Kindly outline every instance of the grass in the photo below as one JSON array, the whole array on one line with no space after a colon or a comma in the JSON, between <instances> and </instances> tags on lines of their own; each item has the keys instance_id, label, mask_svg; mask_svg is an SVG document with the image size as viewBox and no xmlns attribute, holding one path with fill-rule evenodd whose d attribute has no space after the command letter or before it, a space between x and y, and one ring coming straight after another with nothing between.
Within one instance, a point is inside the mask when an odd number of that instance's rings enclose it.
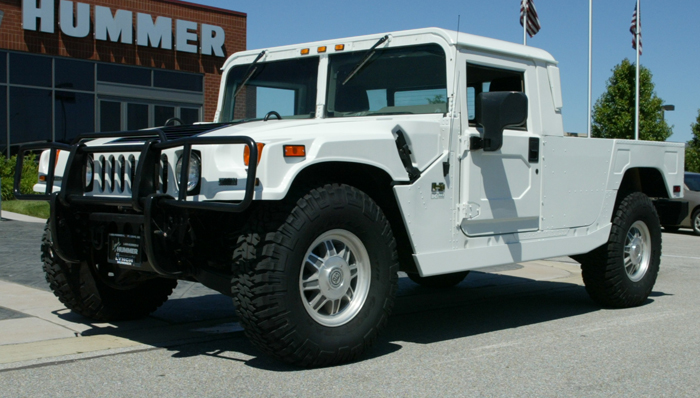
<instances>
[{"instance_id":1,"label":"grass","mask_svg":"<svg viewBox=\"0 0 700 398\"><path fill-rule=\"evenodd\" d=\"M1 204L2 210L34 217L46 219L49 217L50 211L49 203L45 201L29 201L13 200L7 201L3 200Z\"/></svg>"}]
</instances>

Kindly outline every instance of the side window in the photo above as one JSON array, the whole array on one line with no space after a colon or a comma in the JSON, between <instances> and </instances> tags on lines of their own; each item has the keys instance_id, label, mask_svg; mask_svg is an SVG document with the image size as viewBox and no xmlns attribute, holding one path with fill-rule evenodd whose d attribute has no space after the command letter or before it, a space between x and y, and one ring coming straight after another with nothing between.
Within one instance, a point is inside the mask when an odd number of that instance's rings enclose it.
<instances>
[{"instance_id":1,"label":"side window","mask_svg":"<svg viewBox=\"0 0 700 398\"><path fill-rule=\"evenodd\" d=\"M467 102L469 123L471 127L476 125L475 117L476 113L476 99L479 94L484 92L509 91L524 92L524 73L520 71L516 71L483 66L467 63Z\"/></svg>"}]
</instances>

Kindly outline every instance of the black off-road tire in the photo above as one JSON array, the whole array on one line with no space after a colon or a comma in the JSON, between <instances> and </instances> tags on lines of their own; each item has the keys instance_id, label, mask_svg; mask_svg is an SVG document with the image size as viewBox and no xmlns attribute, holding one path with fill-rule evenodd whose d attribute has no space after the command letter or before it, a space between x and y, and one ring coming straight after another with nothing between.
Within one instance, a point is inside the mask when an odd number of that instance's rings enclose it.
<instances>
[{"instance_id":1,"label":"black off-road tire","mask_svg":"<svg viewBox=\"0 0 700 398\"><path fill-rule=\"evenodd\" d=\"M397 286L399 265L395 242L389 223L380 208L368 195L352 186L333 184L311 190L295 203L262 205L249 221L249 231L241 236L234 251L232 290L237 313L249 339L265 353L288 363L305 367L329 366L355 360L369 348L385 325L393 307ZM311 304L317 299L322 303L326 295L352 287L353 280L355 284L349 301L337 300L316 309ZM317 272L317 285L327 284L328 292L313 286L313 272ZM355 269L355 278L343 273L353 265ZM313 259L317 267L311 266L308 259ZM340 311L334 314L336 302ZM366 286L363 301L362 286Z\"/></svg>"},{"instance_id":2,"label":"black off-road tire","mask_svg":"<svg viewBox=\"0 0 700 398\"><path fill-rule=\"evenodd\" d=\"M452 273L432 276L422 277L418 274L414 273L407 273L408 277L414 282L422 286L432 288L448 288L456 286L464 280L469 273L469 271L464 271L462 272Z\"/></svg>"},{"instance_id":3,"label":"black off-road tire","mask_svg":"<svg viewBox=\"0 0 700 398\"><path fill-rule=\"evenodd\" d=\"M113 321L135 319L143 317L154 311L165 302L177 284L177 280L158 278L146 280L140 283L126 286L121 289L109 286L97 277L93 266L86 262L78 263L68 263L59 258L54 251L51 236L50 224L47 222L42 240L41 255L46 279L52 291L67 308L88 318L101 321Z\"/></svg>"},{"instance_id":4,"label":"black off-road tire","mask_svg":"<svg viewBox=\"0 0 700 398\"><path fill-rule=\"evenodd\" d=\"M628 195L619 204L613 216L612 227L608 243L582 257L582 274L586 290L592 299L605 307L622 308L638 306L645 302L653 289L659 271L661 252L661 230L656 211L650 199L639 191Z\"/></svg>"}]
</instances>

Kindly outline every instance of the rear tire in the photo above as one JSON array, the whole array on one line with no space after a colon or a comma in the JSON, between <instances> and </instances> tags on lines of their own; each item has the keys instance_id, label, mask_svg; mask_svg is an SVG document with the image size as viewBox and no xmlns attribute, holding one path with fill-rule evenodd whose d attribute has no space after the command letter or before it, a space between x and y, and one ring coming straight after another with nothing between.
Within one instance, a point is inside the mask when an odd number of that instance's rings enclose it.
<instances>
[{"instance_id":1,"label":"rear tire","mask_svg":"<svg viewBox=\"0 0 700 398\"><path fill-rule=\"evenodd\" d=\"M299 200L288 215L275 215L263 206L250 222L251 231L241 237L234 253L232 288L236 310L247 335L254 344L267 354L292 364L308 367L328 366L355 360L370 347L386 324L392 309L397 288L398 259L395 241L389 224L381 210L369 196L350 186L333 184L312 190Z\"/></svg>"},{"instance_id":2,"label":"rear tire","mask_svg":"<svg viewBox=\"0 0 700 398\"><path fill-rule=\"evenodd\" d=\"M608 243L582 257L582 274L586 289L593 300L606 307L623 308L641 305L651 293L659 271L661 252L661 231L656 211L650 199L642 193L636 192L624 198L615 212L612 222L612 227Z\"/></svg>"},{"instance_id":3,"label":"rear tire","mask_svg":"<svg viewBox=\"0 0 700 398\"><path fill-rule=\"evenodd\" d=\"M432 288L448 288L456 286L464 280L469 273L469 271L460 272L424 277L423 277L415 273L407 273L408 277L414 282L422 286Z\"/></svg>"},{"instance_id":4,"label":"rear tire","mask_svg":"<svg viewBox=\"0 0 700 398\"><path fill-rule=\"evenodd\" d=\"M133 319L144 317L154 311L165 302L177 284L177 280L158 278L136 281L132 283L116 284L109 285L100 277L95 265L87 262L75 263L67 263L57 256L53 249L53 243L51 239L51 225L47 222L42 240L41 255L46 279L52 291L65 306L72 311L91 319L103 321L113 321Z\"/></svg>"}]
</instances>

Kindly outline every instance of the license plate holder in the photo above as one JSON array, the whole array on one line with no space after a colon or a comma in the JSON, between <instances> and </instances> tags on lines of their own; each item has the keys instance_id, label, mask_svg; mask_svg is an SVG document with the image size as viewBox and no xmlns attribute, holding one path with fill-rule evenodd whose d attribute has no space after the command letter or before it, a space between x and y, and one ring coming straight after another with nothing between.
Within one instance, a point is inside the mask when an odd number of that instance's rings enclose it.
<instances>
[{"instance_id":1,"label":"license plate holder","mask_svg":"<svg viewBox=\"0 0 700 398\"><path fill-rule=\"evenodd\" d=\"M114 264L132 267L141 267L141 240L140 236L119 234L109 234L109 247L108 262Z\"/></svg>"}]
</instances>

